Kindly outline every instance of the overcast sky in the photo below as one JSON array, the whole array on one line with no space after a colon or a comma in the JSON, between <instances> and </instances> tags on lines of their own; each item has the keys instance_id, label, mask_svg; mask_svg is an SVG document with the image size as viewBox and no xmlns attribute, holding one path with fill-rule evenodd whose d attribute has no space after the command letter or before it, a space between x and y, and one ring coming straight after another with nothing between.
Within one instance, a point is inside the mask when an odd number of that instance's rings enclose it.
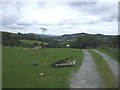
<instances>
[{"instance_id":1,"label":"overcast sky","mask_svg":"<svg viewBox=\"0 0 120 90\"><path fill-rule=\"evenodd\" d=\"M113 35L117 35L118 33L118 2L101 2L98 0L94 1L96 2L49 2L47 1L43 2L39 1L31 2L21 2L17 1L11 2L1 2L0 9L0 15L2 15L0 19L0 25L2 25L0 28L1 31L17 32L26 33L34 33L41 34L40 26L41 27L43 27L47 29L48 30L44 33L46 34L59 35L67 34L80 33L85 32L83 33L98 34Z\"/></svg>"}]
</instances>

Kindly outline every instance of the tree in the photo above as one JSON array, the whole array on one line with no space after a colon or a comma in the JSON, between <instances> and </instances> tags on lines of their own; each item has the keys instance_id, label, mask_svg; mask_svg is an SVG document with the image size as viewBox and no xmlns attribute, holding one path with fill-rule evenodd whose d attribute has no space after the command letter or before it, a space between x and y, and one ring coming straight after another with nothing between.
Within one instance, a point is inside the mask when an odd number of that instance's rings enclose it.
<instances>
[{"instance_id":1,"label":"tree","mask_svg":"<svg viewBox=\"0 0 120 90\"><path fill-rule=\"evenodd\" d=\"M11 38L11 34L6 32L2 32L2 40L10 40Z\"/></svg>"},{"instance_id":2,"label":"tree","mask_svg":"<svg viewBox=\"0 0 120 90\"><path fill-rule=\"evenodd\" d=\"M34 42L33 45L34 46L38 46L38 42Z\"/></svg>"},{"instance_id":3,"label":"tree","mask_svg":"<svg viewBox=\"0 0 120 90\"><path fill-rule=\"evenodd\" d=\"M77 48L85 48L83 49L88 48L93 48L97 47L98 43L97 39L92 36L88 35L84 35L86 36L81 36L76 39L77 40L72 43L72 47Z\"/></svg>"},{"instance_id":4,"label":"tree","mask_svg":"<svg viewBox=\"0 0 120 90\"><path fill-rule=\"evenodd\" d=\"M116 36L115 36L112 41L112 43L114 47L120 47L120 41L119 43L120 39L120 35Z\"/></svg>"}]
</instances>

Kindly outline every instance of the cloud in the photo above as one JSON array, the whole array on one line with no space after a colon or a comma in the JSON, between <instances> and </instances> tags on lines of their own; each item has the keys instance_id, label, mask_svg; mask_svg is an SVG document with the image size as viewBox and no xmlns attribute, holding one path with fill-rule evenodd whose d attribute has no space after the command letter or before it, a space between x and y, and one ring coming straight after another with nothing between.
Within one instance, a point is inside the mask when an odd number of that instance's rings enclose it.
<instances>
[{"instance_id":1,"label":"cloud","mask_svg":"<svg viewBox=\"0 0 120 90\"><path fill-rule=\"evenodd\" d=\"M15 24L11 24L13 25L8 25L4 26L5 28L10 29L26 29L28 27Z\"/></svg>"},{"instance_id":2,"label":"cloud","mask_svg":"<svg viewBox=\"0 0 120 90\"><path fill-rule=\"evenodd\" d=\"M40 28L40 27L44 27L48 29L49 30L45 33L48 34L54 34L58 35L67 34L78 33L82 32L91 33L113 34L117 34L118 29L116 28L117 26L118 13L120 13L117 10L117 3L113 2L109 3L105 2L98 2L99 0L95 1L97 2L12 2L8 3L4 2L0 7L0 11L2 11L2 25L4 29L5 30L6 30L14 32L31 33L41 33Z\"/></svg>"},{"instance_id":3,"label":"cloud","mask_svg":"<svg viewBox=\"0 0 120 90\"><path fill-rule=\"evenodd\" d=\"M82 11L84 13L86 13L90 15L97 15L101 17L101 20L107 21L111 21L115 19L117 20L117 15L118 9L117 11L118 5L117 4L119 3L113 2L81 2L83 3L79 2L80 3L74 2L72 2L68 4L70 5L70 6Z\"/></svg>"},{"instance_id":4,"label":"cloud","mask_svg":"<svg viewBox=\"0 0 120 90\"><path fill-rule=\"evenodd\" d=\"M16 23L20 18L20 15L18 10L17 9L17 8L14 3L3 3L1 4L2 16L2 25L5 26L3 25L8 25Z\"/></svg>"},{"instance_id":5,"label":"cloud","mask_svg":"<svg viewBox=\"0 0 120 90\"><path fill-rule=\"evenodd\" d=\"M16 16L12 15L6 16L4 15L2 18L2 23L3 27L5 25L13 24L16 23L16 22L19 18Z\"/></svg>"},{"instance_id":6,"label":"cloud","mask_svg":"<svg viewBox=\"0 0 120 90\"><path fill-rule=\"evenodd\" d=\"M22 20L15 23L20 26L30 26L34 24L36 22L30 22Z\"/></svg>"}]
</instances>

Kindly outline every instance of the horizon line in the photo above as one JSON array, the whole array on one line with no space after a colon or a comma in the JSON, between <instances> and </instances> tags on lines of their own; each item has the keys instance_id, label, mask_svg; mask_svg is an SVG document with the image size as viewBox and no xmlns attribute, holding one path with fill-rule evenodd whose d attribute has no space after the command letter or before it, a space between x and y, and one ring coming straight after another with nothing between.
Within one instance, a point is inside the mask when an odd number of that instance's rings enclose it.
<instances>
[{"instance_id":1,"label":"horizon line","mask_svg":"<svg viewBox=\"0 0 120 90\"><path fill-rule=\"evenodd\" d=\"M118 34L114 35L116 34L111 35L113 34L108 34L96 33L92 33L80 32L81 33L77 33L65 34L58 35L56 34L45 34L43 35L54 36L59 36L68 35L81 34L86 34L99 35L100 34L101 35L112 36L110 35L115 36L120 35L120 34ZM33 33L28 33L16 32L4 31L0 31L1 32L5 32L17 34L17 33L26 34L34 34L41 35L43 34Z\"/></svg>"}]
</instances>

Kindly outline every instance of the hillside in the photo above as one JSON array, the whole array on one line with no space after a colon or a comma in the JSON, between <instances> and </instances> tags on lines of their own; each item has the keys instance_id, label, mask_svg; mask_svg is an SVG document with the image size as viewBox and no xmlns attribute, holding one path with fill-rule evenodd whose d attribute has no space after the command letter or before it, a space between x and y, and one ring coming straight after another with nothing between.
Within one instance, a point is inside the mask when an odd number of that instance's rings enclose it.
<instances>
[{"instance_id":1,"label":"hillside","mask_svg":"<svg viewBox=\"0 0 120 90\"><path fill-rule=\"evenodd\" d=\"M67 34L60 36L60 39L64 40L68 40L75 39L79 37L87 35L85 36L92 36L98 39L98 40L102 40L107 41L105 40L110 40L114 37L116 36L114 35L107 35L97 34L93 34L81 33L78 33L74 34Z\"/></svg>"},{"instance_id":2,"label":"hillside","mask_svg":"<svg viewBox=\"0 0 120 90\"><path fill-rule=\"evenodd\" d=\"M60 47L64 47L68 44L72 44L72 46L75 41L77 46L77 42L79 44L81 44L81 41L79 41L79 43L76 40L81 37L83 39L80 39L85 41L85 37L89 43L90 42L91 42L92 37L93 39L97 39L96 40L92 40L93 45L95 41L96 45L99 45L97 44L98 42L100 46L100 43L105 45L107 44L111 44L116 43L117 45L117 39L115 35L110 35L94 34L81 33L71 34L67 34L59 36L51 35L41 35L33 33L30 33L24 34L17 32L19 33L3 32L2 33L2 40L3 40L2 44L4 45L17 46L22 46L20 45L24 46L24 45L21 44L26 44L25 46L26 46L31 43L31 40L33 45L34 42L33 41L39 42L43 42L42 41L48 44L47 47L53 47L51 48ZM116 41L113 40L116 38Z\"/></svg>"},{"instance_id":3,"label":"hillside","mask_svg":"<svg viewBox=\"0 0 120 90\"><path fill-rule=\"evenodd\" d=\"M76 33L74 34L65 34L60 36L54 35L44 35L45 38L48 38L56 40L69 40L76 39L78 37L87 35L92 36L98 39L106 40L111 39L117 35L107 35L99 34L95 34L81 33ZM23 40L25 38L30 39L37 39L41 40L43 37L44 36L40 34L30 33L24 34L20 33L16 33L6 32L2 32L2 34L7 33L9 33L13 36L19 35L20 36L21 35Z\"/></svg>"},{"instance_id":4,"label":"hillside","mask_svg":"<svg viewBox=\"0 0 120 90\"><path fill-rule=\"evenodd\" d=\"M42 42L34 40L19 40L23 43L33 45L35 43L41 44ZM46 44L48 43L43 42Z\"/></svg>"}]
</instances>

